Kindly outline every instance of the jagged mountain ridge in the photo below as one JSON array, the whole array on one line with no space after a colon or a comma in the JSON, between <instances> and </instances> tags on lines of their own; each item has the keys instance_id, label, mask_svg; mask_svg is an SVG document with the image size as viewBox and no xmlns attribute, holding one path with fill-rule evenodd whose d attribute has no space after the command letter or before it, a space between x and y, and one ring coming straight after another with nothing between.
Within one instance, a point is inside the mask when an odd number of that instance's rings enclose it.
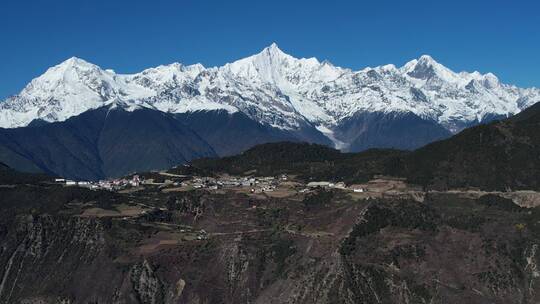
<instances>
[{"instance_id":1,"label":"jagged mountain ridge","mask_svg":"<svg viewBox=\"0 0 540 304\"><path fill-rule=\"evenodd\" d=\"M48 70L41 76L33 80L19 93L0 104L0 127L9 128L25 126L36 120L51 122L62 121L91 109L114 103L119 104L129 110L144 107L171 113L184 113L197 111L225 110L231 113L242 112L252 119L265 125L289 131L298 129L311 124L333 141L335 145L345 148L351 143L334 133L343 122L363 113L383 113L402 114L411 113L423 119L439 124L452 133L494 117L505 117L516 113L540 100L540 90L535 88L524 89L500 83L495 75L463 72L455 73L426 55L411 61L400 67L387 65L355 71L334 66L327 61L321 62L314 58L298 59L283 53L275 43L260 53L219 67L206 68L200 64L186 66L178 63L151 68L132 75L118 74L74 57Z\"/></svg>"}]
</instances>

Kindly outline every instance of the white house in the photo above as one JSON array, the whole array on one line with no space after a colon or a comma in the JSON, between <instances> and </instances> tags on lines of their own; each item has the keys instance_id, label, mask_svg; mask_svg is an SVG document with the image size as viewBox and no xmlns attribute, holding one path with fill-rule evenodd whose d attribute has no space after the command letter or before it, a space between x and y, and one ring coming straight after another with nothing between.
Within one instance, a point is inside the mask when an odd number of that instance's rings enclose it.
<instances>
[{"instance_id":1,"label":"white house","mask_svg":"<svg viewBox=\"0 0 540 304\"><path fill-rule=\"evenodd\" d=\"M309 187L329 187L331 184L333 187L333 184L329 182L323 181L320 181L316 182L311 182L306 185Z\"/></svg>"},{"instance_id":2,"label":"white house","mask_svg":"<svg viewBox=\"0 0 540 304\"><path fill-rule=\"evenodd\" d=\"M335 188L341 189L345 189L346 187L344 182L339 182L335 184L334 187Z\"/></svg>"}]
</instances>

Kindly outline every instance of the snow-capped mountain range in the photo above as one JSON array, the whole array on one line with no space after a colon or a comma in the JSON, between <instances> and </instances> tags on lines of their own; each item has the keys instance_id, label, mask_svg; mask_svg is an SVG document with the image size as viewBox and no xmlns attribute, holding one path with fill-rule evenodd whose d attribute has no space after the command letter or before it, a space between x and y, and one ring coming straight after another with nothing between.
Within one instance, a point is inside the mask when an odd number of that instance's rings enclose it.
<instances>
[{"instance_id":1,"label":"snow-capped mountain range","mask_svg":"<svg viewBox=\"0 0 540 304\"><path fill-rule=\"evenodd\" d=\"M321 62L314 58L298 59L282 52L275 43L258 54L218 67L206 68L200 64L186 66L178 63L151 68L135 74L119 74L74 57L49 69L42 75L34 79L18 94L0 103L0 127L13 128L26 126L36 119L48 122L63 121L86 111L108 105L120 106L130 111L141 107L150 108L169 113L181 113L222 109L230 113L241 112L257 122L284 130L294 130L306 124L312 125L339 145L340 141L333 136L334 130L343 122L360 113L412 113L423 119L433 121L454 133L466 126L481 122L490 117L508 116L540 101L540 90L536 88L523 88L501 83L495 75L463 72L456 73L426 55L398 67L391 64L358 71L337 67L326 61Z\"/></svg>"}]
</instances>

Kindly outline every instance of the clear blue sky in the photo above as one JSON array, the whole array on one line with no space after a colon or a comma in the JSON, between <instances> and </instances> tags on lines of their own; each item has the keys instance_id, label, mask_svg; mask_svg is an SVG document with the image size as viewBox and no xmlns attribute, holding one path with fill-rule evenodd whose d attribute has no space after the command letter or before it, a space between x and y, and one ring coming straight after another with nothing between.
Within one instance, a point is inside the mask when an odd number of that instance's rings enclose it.
<instances>
[{"instance_id":1,"label":"clear blue sky","mask_svg":"<svg viewBox=\"0 0 540 304\"><path fill-rule=\"evenodd\" d=\"M390 63L400 65L423 54L430 54L438 61L455 70L476 70L495 73L502 81L523 86L540 86L540 1L473 1L406 0L338 1L280 1L239 1L179 0L175 1L99 0L88 1L60 0L37 1L17 0L2 0L0 4L0 98L17 93L33 78L44 72L47 68L75 55L106 68L110 68L123 73L137 72L145 68L177 61L188 64L199 62L206 66L214 66L256 53L274 41L286 52L297 57L315 57L329 60L337 65L354 69Z\"/></svg>"}]
</instances>

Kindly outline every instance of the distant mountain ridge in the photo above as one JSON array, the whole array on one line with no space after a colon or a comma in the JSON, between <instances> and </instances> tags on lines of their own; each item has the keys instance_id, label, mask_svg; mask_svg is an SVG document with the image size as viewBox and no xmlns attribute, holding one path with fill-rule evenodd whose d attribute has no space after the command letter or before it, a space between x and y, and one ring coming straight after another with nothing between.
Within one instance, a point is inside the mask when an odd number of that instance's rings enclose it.
<instances>
[{"instance_id":1,"label":"distant mountain ridge","mask_svg":"<svg viewBox=\"0 0 540 304\"><path fill-rule=\"evenodd\" d=\"M19 93L0 104L0 127L9 128L26 126L37 120L48 122L62 121L90 110L117 103L129 111L141 108L148 108L170 113L190 113L200 111L224 110L230 113L240 112L258 123L290 133L297 133L308 126L317 130L333 142L334 146L347 150L365 149L381 143L354 144L343 128L355 118L371 114L387 120L384 116L398 117L408 113L435 126L428 137L419 139L413 148L459 131L465 127L514 114L540 100L540 90L535 88L524 89L500 83L495 75L463 72L455 73L426 54L399 67L387 65L355 71L335 66L326 61L321 62L314 58L297 59L281 51L275 43L260 53L219 67L207 68L199 64L186 66L178 63L151 68L132 75L118 74L74 57L48 70L41 76L33 80ZM404 148L390 139L382 144L387 147ZM379 134L368 128L363 131ZM440 126L448 132L441 131Z\"/></svg>"}]
</instances>

